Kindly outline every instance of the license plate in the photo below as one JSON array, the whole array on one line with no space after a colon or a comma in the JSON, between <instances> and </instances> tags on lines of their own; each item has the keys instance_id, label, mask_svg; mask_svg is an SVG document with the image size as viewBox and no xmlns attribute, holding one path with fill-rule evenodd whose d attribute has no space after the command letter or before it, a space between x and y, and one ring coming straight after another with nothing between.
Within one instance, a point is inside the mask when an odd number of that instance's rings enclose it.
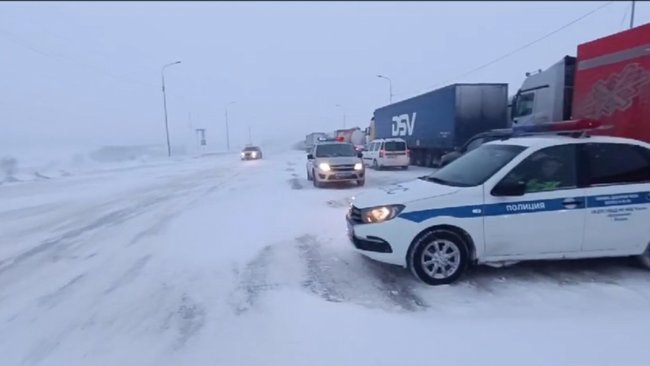
<instances>
[{"instance_id":1,"label":"license plate","mask_svg":"<svg viewBox=\"0 0 650 366\"><path fill-rule=\"evenodd\" d=\"M354 178L354 175L352 174L337 174L334 176L338 179L341 179Z\"/></svg>"}]
</instances>

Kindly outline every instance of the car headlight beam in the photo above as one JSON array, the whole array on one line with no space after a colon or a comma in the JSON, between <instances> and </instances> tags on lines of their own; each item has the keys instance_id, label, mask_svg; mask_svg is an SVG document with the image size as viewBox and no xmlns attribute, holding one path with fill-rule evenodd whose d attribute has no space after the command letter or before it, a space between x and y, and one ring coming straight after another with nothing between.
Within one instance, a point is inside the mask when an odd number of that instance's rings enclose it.
<instances>
[{"instance_id":1,"label":"car headlight beam","mask_svg":"<svg viewBox=\"0 0 650 366\"><path fill-rule=\"evenodd\" d=\"M325 172L329 172L331 169L330 165L327 163L320 163L318 166L321 171Z\"/></svg>"},{"instance_id":2,"label":"car headlight beam","mask_svg":"<svg viewBox=\"0 0 650 366\"><path fill-rule=\"evenodd\" d=\"M363 170L363 164L361 163L356 163L354 166L354 170L358 171Z\"/></svg>"},{"instance_id":3,"label":"car headlight beam","mask_svg":"<svg viewBox=\"0 0 650 366\"><path fill-rule=\"evenodd\" d=\"M390 220L396 217L403 210L405 206L401 205L389 205L383 206L369 208L362 210L362 214L361 214L363 222L368 223L379 223Z\"/></svg>"}]
</instances>

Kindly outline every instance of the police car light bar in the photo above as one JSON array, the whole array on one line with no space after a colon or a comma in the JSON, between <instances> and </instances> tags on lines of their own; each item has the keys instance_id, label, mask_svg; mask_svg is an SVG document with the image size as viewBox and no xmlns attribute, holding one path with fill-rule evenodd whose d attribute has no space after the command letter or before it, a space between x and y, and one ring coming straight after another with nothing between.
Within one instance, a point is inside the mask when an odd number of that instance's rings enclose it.
<instances>
[{"instance_id":1,"label":"police car light bar","mask_svg":"<svg viewBox=\"0 0 650 366\"><path fill-rule=\"evenodd\" d=\"M576 120L572 120L560 122L556 122L521 126L512 126L512 134L532 134L555 133L585 132L587 131L608 128L608 126L603 126L600 121L584 119L580 119Z\"/></svg>"},{"instance_id":2,"label":"police car light bar","mask_svg":"<svg viewBox=\"0 0 650 366\"><path fill-rule=\"evenodd\" d=\"M344 142L345 140L346 139L342 136L339 136L334 138L324 137L318 137L318 139L317 140L321 142L333 142L331 141Z\"/></svg>"}]
</instances>

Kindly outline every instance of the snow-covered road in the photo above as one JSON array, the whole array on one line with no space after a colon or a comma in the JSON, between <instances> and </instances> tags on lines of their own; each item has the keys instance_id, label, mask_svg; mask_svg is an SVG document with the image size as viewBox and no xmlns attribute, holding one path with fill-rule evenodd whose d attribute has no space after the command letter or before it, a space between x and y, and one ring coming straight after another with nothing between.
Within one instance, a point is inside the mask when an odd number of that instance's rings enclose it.
<instances>
[{"instance_id":1,"label":"snow-covered road","mask_svg":"<svg viewBox=\"0 0 650 366\"><path fill-rule=\"evenodd\" d=\"M346 239L344 217L349 198L362 190L423 175L423 170L369 172L367 187L314 189L305 178L304 153L290 152L266 155L264 161L240 162L234 154L50 180L0 186L0 365L392 365L413 364L592 365L648 365L647 347L650 329L650 274L623 260L608 260L522 264L504 269L476 268L455 285L432 288L416 282L405 269L374 263L355 253Z\"/></svg>"}]
</instances>

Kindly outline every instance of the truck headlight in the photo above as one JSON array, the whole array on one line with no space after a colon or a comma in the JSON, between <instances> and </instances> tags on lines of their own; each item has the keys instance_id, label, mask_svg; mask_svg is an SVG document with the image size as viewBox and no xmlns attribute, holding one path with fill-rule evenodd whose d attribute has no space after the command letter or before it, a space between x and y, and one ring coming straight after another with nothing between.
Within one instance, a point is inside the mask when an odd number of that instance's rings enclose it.
<instances>
[{"instance_id":1,"label":"truck headlight","mask_svg":"<svg viewBox=\"0 0 650 366\"><path fill-rule=\"evenodd\" d=\"M363 222L368 223L379 223L390 220L396 217L405 207L404 205L388 205L386 206L382 206L364 209L361 214Z\"/></svg>"},{"instance_id":2,"label":"truck headlight","mask_svg":"<svg viewBox=\"0 0 650 366\"><path fill-rule=\"evenodd\" d=\"M356 163L354 166L354 170L358 171L363 170L363 164L361 163Z\"/></svg>"},{"instance_id":3,"label":"truck headlight","mask_svg":"<svg viewBox=\"0 0 650 366\"><path fill-rule=\"evenodd\" d=\"M329 172L331 169L330 165L327 163L320 163L319 166L318 166L321 171L325 172Z\"/></svg>"}]
</instances>

